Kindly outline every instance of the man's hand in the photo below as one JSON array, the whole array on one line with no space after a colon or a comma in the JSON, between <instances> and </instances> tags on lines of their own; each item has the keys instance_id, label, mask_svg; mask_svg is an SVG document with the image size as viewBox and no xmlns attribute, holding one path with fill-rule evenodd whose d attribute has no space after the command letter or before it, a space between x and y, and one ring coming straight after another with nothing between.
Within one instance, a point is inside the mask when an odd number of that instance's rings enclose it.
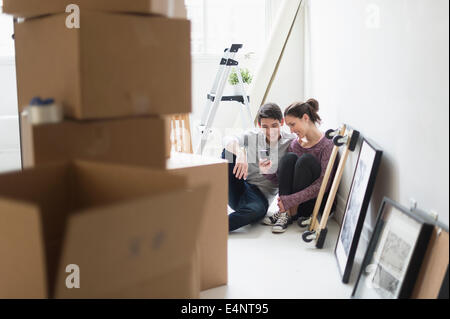
<instances>
[{"instance_id":1,"label":"man's hand","mask_svg":"<svg viewBox=\"0 0 450 319\"><path fill-rule=\"evenodd\" d=\"M279 210L280 212L284 212L287 210L285 209L280 197L277 198L278 202L277 205L278 203Z\"/></svg>"},{"instance_id":2,"label":"man's hand","mask_svg":"<svg viewBox=\"0 0 450 319\"><path fill-rule=\"evenodd\" d=\"M236 160L235 167L234 165L233 173L236 177L238 179L242 179L246 180L248 175L248 165L247 160L246 153L244 150L240 150L237 155Z\"/></svg>"}]
</instances>

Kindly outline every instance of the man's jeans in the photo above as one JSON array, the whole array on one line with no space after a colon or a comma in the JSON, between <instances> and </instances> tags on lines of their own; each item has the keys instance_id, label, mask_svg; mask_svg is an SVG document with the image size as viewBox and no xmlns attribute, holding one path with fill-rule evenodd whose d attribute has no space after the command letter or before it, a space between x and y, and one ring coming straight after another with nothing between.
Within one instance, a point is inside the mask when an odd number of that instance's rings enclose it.
<instances>
[{"instance_id":1,"label":"man's jeans","mask_svg":"<svg viewBox=\"0 0 450 319\"><path fill-rule=\"evenodd\" d=\"M224 149L222 153L222 159L229 159L233 158L233 160L228 167L229 189L229 206L235 211L229 215L229 230L230 232L246 225L260 221L265 216L269 206L268 201L264 195L257 186L253 185L242 179L241 180L237 179L233 173L233 171L236 161L236 156L230 153Z\"/></svg>"}]
</instances>

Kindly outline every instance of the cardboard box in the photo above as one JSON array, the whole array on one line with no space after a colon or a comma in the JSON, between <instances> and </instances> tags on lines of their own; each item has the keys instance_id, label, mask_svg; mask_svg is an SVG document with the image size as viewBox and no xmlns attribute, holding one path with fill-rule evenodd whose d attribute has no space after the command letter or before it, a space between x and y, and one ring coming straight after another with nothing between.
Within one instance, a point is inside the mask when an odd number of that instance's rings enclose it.
<instances>
[{"instance_id":1,"label":"cardboard box","mask_svg":"<svg viewBox=\"0 0 450 319\"><path fill-rule=\"evenodd\" d=\"M199 246L201 290L213 288L227 284L228 280L228 215L227 211L228 199L228 165L227 161L195 155L172 152L172 156L168 161L167 166L168 170L180 176L184 176L188 178L188 185L192 187L206 183L210 185L209 192L209 196L204 196L205 206L205 214L199 237Z\"/></svg>"},{"instance_id":2,"label":"cardboard box","mask_svg":"<svg viewBox=\"0 0 450 319\"><path fill-rule=\"evenodd\" d=\"M190 41L190 21L181 19L171 19L146 15L116 14L93 12L86 12L81 15L81 24L79 29L70 29L66 27L66 14L60 14L27 20L21 23L15 23L15 38L18 102L20 112L35 96L50 97L63 106L65 116L78 119L100 119L117 117L187 113L191 113L191 64Z\"/></svg>"},{"instance_id":3,"label":"cardboard box","mask_svg":"<svg viewBox=\"0 0 450 319\"><path fill-rule=\"evenodd\" d=\"M90 162L78 161L45 165L20 172L0 175L0 254L2 258L0 265L0 298L198 298L199 292L196 246L199 231L201 227L205 208L202 198L209 192L205 186L192 188L187 186L186 178L175 176L167 172ZM78 281L74 279L76 272L67 268L68 264L79 266L79 278L80 288L66 288Z\"/></svg>"},{"instance_id":4,"label":"cardboard box","mask_svg":"<svg viewBox=\"0 0 450 319\"><path fill-rule=\"evenodd\" d=\"M449 260L449 233L442 230L440 231L437 226L433 231L423 263L412 295L412 299L437 299L448 268Z\"/></svg>"},{"instance_id":5,"label":"cardboard box","mask_svg":"<svg viewBox=\"0 0 450 319\"><path fill-rule=\"evenodd\" d=\"M18 17L34 17L49 14L63 13L66 12L66 7L71 4L75 4L79 6L80 12L91 11L120 12L137 13L150 13L163 15L175 18L186 18L186 9L184 4L184 0L99 0L12 0L3 0L3 12Z\"/></svg>"},{"instance_id":6,"label":"cardboard box","mask_svg":"<svg viewBox=\"0 0 450 319\"><path fill-rule=\"evenodd\" d=\"M170 119L155 117L140 117L93 121L80 121L66 120L60 123L52 124L30 125L27 115L21 114L21 134L23 167L27 168L46 163L58 161L77 159L91 160L122 164L139 165L157 168L165 168L167 159L170 155Z\"/></svg>"}]
</instances>

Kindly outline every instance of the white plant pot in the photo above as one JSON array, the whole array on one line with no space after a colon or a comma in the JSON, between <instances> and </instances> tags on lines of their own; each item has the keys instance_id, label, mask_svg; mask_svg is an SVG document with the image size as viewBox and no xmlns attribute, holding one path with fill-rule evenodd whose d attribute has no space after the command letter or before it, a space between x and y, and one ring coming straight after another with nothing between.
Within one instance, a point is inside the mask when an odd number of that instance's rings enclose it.
<instances>
[{"instance_id":1,"label":"white plant pot","mask_svg":"<svg viewBox=\"0 0 450 319\"><path fill-rule=\"evenodd\" d=\"M230 95L236 96L234 95L240 95L242 94L240 90L240 86L238 85L228 85L229 90L226 92L229 92L229 94L228 93L224 95ZM248 89L249 85L245 83L244 84L244 89L246 94L248 95Z\"/></svg>"}]
</instances>

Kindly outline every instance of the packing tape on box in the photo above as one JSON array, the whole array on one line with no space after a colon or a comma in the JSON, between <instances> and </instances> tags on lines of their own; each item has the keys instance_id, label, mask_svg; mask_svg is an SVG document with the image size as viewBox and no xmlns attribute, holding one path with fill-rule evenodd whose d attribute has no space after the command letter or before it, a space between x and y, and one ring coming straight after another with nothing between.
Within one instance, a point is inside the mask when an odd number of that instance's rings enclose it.
<instances>
[{"instance_id":1,"label":"packing tape on box","mask_svg":"<svg viewBox=\"0 0 450 319\"><path fill-rule=\"evenodd\" d=\"M32 125L46 124L51 123L60 123L63 119L63 111L61 105L55 104L53 99L42 100L39 98L33 98L29 106L26 107L22 113L25 113L28 117L29 120Z\"/></svg>"}]
</instances>

